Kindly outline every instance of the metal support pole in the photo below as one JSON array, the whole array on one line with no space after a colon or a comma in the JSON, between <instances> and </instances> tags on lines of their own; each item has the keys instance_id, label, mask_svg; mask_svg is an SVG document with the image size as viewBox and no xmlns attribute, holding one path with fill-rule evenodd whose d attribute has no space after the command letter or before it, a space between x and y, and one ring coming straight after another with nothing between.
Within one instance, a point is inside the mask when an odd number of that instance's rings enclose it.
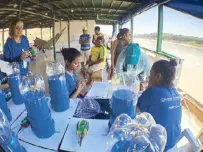
<instances>
[{"instance_id":1,"label":"metal support pole","mask_svg":"<svg viewBox=\"0 0 203 152\"><path fill-rule=\"evenodd\" d=\"M61 20L60 22L60 31L61 33L62 25Z\"/></svg>"},{"instance_id":2,"label":"metal support pole","mask_svg":"<svg viewBox=\"0 0 203 152\"><path fill-rule=\"evenodd\" d=\"M52 31L51 33L52 30L50 25L50 38L51 40Z\"/></svg>"},{"instance_id":3,"label":"metal support pole","mask_svg":"<svg viewBox=\"0 0 203 152\"><path fill-rule=\"evenodd\" d=\"M42 24L41 27L41 39L43 39L42 32Z\"/></svg>"},{"instance_id":4,"label":"metal support pole","mask_svg":"<svg viewBox=\"0 0 203 152\"><path fill-rule=\"evenodd\" d=\"M70 49L70 21L68 21L68 45Z\"/></svg>"},{"instance_id":5,"label":"metal support pole","mask_svg":"<svg viewBox=\"0 0 203 152\"><path fill-rule=\"evenodd\" d=\"M4 48L4 29L2 29L2 52Z\"/></svg>"},{"instance_id":6,"label":"metal support pole","mask_svg":"<svg viewBox=\"0 0 203 152\"><path fill-rule=\"evenodd\" d=\"M131 39L133 43L134 33L134 17L131 17Z\"/></svg>"},{"instance_id":7,"label":"metal support pole","mask_svg":"<svg viewBox=\"0 0 203 152\"><path fill-rule=\"evenodd\" d=\"M53 11L53 32L52 30L53 34L52 32L53 36L53 50L54 60L56 60L56 54L55 41L55 11Z\"/></svg>"},{"instance_id":8,"label":"metal support pole","mask_svg":"<svg viewBox=\"0 0 203 152\"><path fill-rule=\"evenodd\" d=\"M163 31L163 5L160 5L158 8L158 33L157 37L158 35L157 40L157 50L155 51L160 52L162 51L162 45Z\"/></svg>"},{"instance_id":9,"label":"metal support pole","mask_svg":"<svg viewBox=\"0 0 203 152\"><path fill-rule=\"evenodd\" d=\"M122 30L122 25L120 24L118 26L120 31L121 28Z\"/></svg>"},{"instance_id":10,"label":"metal support pole","mask_svg":"<svg viewBox=\"0 0 203 152\"><path fill-rule=\"evenodd\" d=\"M18 19L22 18L21 17L22 4L22 0L19 0L18 2L19 10L18 15Z\"/></svg>"},{"instance_id":11,"label":"metal support pole","mask_svg":"<svg viewBox=\"0 0 203 152\"><path fill-rule=\"evenodd\" d=\"M27 29L25 29L25 35L27 38Z\"/></svg>"}]
</instances>

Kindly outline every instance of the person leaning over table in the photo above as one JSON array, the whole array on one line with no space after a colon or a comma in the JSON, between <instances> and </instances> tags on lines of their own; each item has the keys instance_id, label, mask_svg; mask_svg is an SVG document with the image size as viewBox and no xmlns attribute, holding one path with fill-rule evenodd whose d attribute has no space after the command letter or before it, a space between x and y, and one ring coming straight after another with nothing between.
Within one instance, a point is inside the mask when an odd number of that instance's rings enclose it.
<instances>
[{"instance_id":1,"label":"person leaning over table","mask_svg":"<svg viewBox=\"0 0 203 152\"><path fill-rule=\"evenodd\" d=\"M176 68L177 64L176 60L167 61L165 60L161 60L154 63L151 69L150 75L149 84L148 88L144 91L140 97L139 97L137 106L141 112L147 112L151 114L155 120L157 124L159 124L166 128L167 134L167 143L165 149L165 151L172 148L175 145L178 138L181 132L181 126L182 112L181 99L179 94L173 83L175 79L176 73Z\"/></svg>"},{"instance_id":2,"label":"person leaning over table","mask_svg":"<svg viewBox=\"0 0 203 152\"><path fill-rule=\"evenodd\" d=\"M10 26L9 31L9 36L4 46L3 54L4 60L11 63L14 62L18 62L20 66L20 72L21 76L24 76L28 74L29 63L28 63L29 61L32 57L31 53L29 51L29 42L26 36L23 35L23 22L17 19L15 20L13 20Z\"/></svg>"},{"instance_id":3,"label":"person leaning over table","mask_svg":"<svg viewBox=\"0 0 203 152\"><path fill-rule=\"evenodd\" d=\"M119 34L118 32L117 38L113 43L111 53L111 66L109 70L108 71L108 79L110 79L111 80L114 73L115 73L115 69L118 57L122 51L126 49L127 47L131 42L130 37L130 32L128 28L122 28L124 29L120 29Z\"/></svg>"}]
</instances>

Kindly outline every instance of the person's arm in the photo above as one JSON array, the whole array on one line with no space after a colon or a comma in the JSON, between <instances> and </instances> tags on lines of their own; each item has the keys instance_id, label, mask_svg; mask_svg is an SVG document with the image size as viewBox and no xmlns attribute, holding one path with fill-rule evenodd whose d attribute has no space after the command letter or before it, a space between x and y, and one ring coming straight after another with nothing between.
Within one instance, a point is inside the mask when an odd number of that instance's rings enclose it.
<instances>
[{"instance_id":1,"label":"person's arm","mask_svg":"<svg viewBox=\"0 0 203 152\"><path fill-rule=\"evenodd\" d=\"M93 34L93 36L92 43L95 44L95 38Z\"/></svg>"},{"instance_id":2,"label":"person's arm","mask_svg":"<svg viewBox=\"0 0 203 152\"><path fill-rule=\"evenodd\" d=\"M82 39L82 35L81 37L80 35L79 44L84 44Z\"/></svg>"},{"instance_id":3,"label":"person's arm","mask_svg":"<svg viewBox=\"0 0 203 152\"><path fill-rule=\"evenodd\" d=\"M5 90L9 89L9 87L8 83L4 84L3 84L0 86L1 90Z\"/></svg>"},{"instance_id":4,"label":"person's arm","mask_svg":"<svg viewBox=\"0 0 203 152\"><path fill-rule=\"evenodd\" d=\"M111 53L111 67L113 70L115 65L114 64L115 54L116 48L118 44L118 40L115 40L113 43Z\"/></svg>"},{"instance_id":5,"label":"person's arm","mask_svg":"<svg viewBox=\"0 0 203 152\"><path fill-rule=\"evenodd\" d=\"M81 91L77 90L72 94L73 95L69 98L73 99L78 97Z\"/></svg>"},{"instance_id":6,"label":"person's arm","mask_svg":"<svg viewBox=\"0 0 203 152\"><path fill-rule=\"evenodd\" d=\"M3 55L4 60L8 62L20 62L21 60L21 56L20 56L17 58L13 59L11 55L11 51L12 51L10 47L9 48L8 40L4 46Z\"/></svg>"},{"instance_id":7,"label":"person's arm","mask_svg":"<svg viewBox=\"0 0 203 152\"><path fill-rule=\"evenodd\" d=\"M142 93L142 94L138 99L137 107L138 107L141 112L148 112L148 110L153 103L151 102L153 102L152 95L152 90L153 89L149 88L147 90Z\"/></svg>"}]
</instances>

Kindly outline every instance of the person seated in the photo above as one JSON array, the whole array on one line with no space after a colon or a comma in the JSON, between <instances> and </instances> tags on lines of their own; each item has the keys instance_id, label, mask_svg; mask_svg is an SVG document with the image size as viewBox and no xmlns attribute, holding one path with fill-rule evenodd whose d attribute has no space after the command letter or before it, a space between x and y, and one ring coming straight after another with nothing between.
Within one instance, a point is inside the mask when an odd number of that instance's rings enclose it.
<instances>
[{"instance_id":1,"label":"person seated","mask_svg":"<svg viewBox=\"0 0 203 152\"><path fill-rule=\"evenodd\" d=\"M95 42L95 46L93 46L91 50L89 59L88 60L86 65L88 66L85 77L88 79L88 84L92 82L91 77L93 73L99 71L99 70L103 70L105 68L107 55L107 50L103 45L103 37L98 37L96 41Z\"/></svg>"},{"instance_id":2,"label":"person seated","mask_svg":"<svg viewBox=\"0 0 203 152\"><path fill-rule=\"evenodd\" d=\"M65 74L67 88L69 95L70 98L77 98L85 87L86 87L85 81L77 81L76 71L79 69L81 62L81 54L77 49L73 48L63 48L62 51L61 51L64 58L65 64L66 73Z\"/></svg>"},{"instance_id":3,"label":"person seated","mask_svg":"<svg viewBox=\"0 0 203 152\"><path fill-rule=\"evenodd\" d=\"M148 87L139 98L138 101L138 108L139 108L141 112L147 112L151 114L155 120L157 124L164 126L167 132L167 143L165 149L165 151L172 148L175 145L178 138L181 132L181 124L182 112L181 99L173 83L175 79L177 62L174 60L168 61L164 60L160 60L160 61L155 62L152 67L150 73L149 85Z\"/></svg>"},{"instance_id":4,"label":"person seated","mask_svg":"<svg viewBox=\"0 0 203 152\"><path fill-rule=\"evenodd\" d=\"M9 88L8 79L6 74L1 71L1 68L0 71L0 89L4 91L5 93L5 98L7 101L11 98L11 94ZM0 55L0 60L3 60L2 55Z\"/></svg>"}]
</instances>

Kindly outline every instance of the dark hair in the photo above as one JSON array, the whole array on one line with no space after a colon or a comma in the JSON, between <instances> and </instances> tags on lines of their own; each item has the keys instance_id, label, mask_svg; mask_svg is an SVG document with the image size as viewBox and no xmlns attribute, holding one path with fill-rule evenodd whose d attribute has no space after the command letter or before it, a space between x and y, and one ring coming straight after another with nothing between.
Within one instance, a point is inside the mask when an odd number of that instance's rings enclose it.
<instances>
[{"instance_id":1,"label":"dark hair","mask_svg":"<svg viewBox=\"0 0 203 152\"><path fill-rule=\"evenodd\" d=\"M118 34L117 37L118 39L118 35L120 40L125 34L126 34L130 31L129 30L128 28L122 28L124 29L120 29Z\"/></svg>"},{"instance_id":2,"label":"dark hair","mask_svg":"<svg viewBox=\"0 0 203 152\"><path fill-rule=\"evenodd\" d=\"M70 63L74 61L76 58L81 56L81 54L77 49L73 48L62 48L62 50L61 51L64 58L64 60L66 60Z\"/></svg>"},{"instance_id":3,"label":"dark hair","mask_svg":"<svg viewBox=\"0 0 203 152\"><path fill-rule=\"evenodd\" d=\"M159 85L171 86L172 88L173 84L174 79L175 81L176 71L177 61L174 59L169 61L165 60L162 60L158 61L153 64L153 69L155 72L156 73L161 73L162 75L162 81L160 82L161 84Z\"/></svg>"},{"instance_id":4,"label":"dark hair","mask_svg":"<svg viewBox=\"0 0 203 152\"><path fill-rule=\"evenodd\" d=\"M22 21L18 19L14 19L11 23L11 24L9 28L9 36L12 37L14 36L15 28L16 24L19 22L20 22Z\"/></svg>"},{"instance_id":5,"label":"dark hair","mask_svg":"<svg viewBox=\"0 0 203 152\"><path fill-rule=\"evenodd\" d=\"M96 25L95 30L100 31L100 27L98 25L97 27Z\"/></svg>"},{"instance_id":6,"label":"dark hair","mask_svg":"<svg viewBox=\"0 0 203 152\"><path fill-rule=\"evenodd\" d=\"M103 36L99 36L98 38L97 36L97 40L104 40L104 37Z\"/></svg>"}]
</instances>

